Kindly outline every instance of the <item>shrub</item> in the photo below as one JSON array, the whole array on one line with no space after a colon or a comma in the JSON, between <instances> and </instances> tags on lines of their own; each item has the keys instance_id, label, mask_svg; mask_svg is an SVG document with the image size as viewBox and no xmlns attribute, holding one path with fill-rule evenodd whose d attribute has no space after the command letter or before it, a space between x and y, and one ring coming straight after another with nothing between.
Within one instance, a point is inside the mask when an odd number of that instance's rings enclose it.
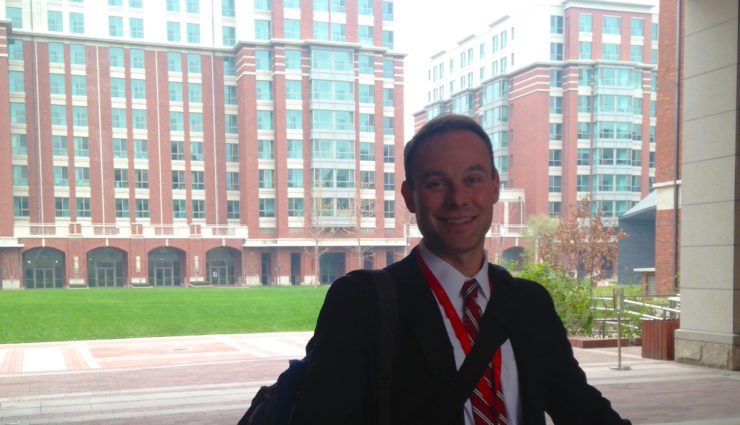
<instances>
[{"instance_id":1,"label":"shrub","mask_svg":"<svg viewBox=\"0 0 740 425\"><path fill-rule=\"evenodd\" d=\"M519 277L539 282L548 290L554 301L556 311L569 334L590 335L592 330L593 316L590 307L590 295L588 286L560 271L554 270L546 263L525 262L522 266L521 271L515 274Z\"/></svg>"}]
</instances>

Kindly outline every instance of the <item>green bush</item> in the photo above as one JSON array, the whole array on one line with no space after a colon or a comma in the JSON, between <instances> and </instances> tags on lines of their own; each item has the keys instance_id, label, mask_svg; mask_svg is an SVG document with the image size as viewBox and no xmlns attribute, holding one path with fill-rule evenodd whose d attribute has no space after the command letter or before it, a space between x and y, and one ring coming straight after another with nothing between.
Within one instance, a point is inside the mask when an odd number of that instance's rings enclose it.
<instances>
[{"instance_id":1,"label":"green bush","mask_svg":"<svg viewBox=\"0 0 740 425\"><path fill-rule=\"evenodd\" d=\"M565 273L553 269L546 263L525 262L521 267L521 271L515 273L519 277L539 282L546 288L552 297L558 314L569 334L574 335L590 335L592 330L593 316L590 307L590 294L588 286L583 283L572 278Z\"/></svg>"}]
</instances>

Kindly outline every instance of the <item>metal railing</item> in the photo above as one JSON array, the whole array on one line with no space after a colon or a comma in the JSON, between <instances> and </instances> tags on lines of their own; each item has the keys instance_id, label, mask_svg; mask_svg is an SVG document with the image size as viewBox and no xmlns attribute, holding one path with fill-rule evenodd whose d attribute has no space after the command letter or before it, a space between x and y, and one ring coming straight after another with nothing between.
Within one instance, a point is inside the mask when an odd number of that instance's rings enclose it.
<instances>
[{"instance_id":1,"label":"metal railing","mask_svg":"<svg viewBox=\"0 0 740 425\"><path fill-rule=\"evenodd\" d=\"M616 289L613 297L592 297L591 309L594 313L594 322L604 325L600 328L603 337L607 331L606 326L611 327L610 331L616 333L626 330L625 336L640 336L640 320L667 320L680 318L680 296L642 296L624 297L623 292ZM667 300L667 305L659 304L654 301L662 299Z\"/></svg>"}]
</instances>

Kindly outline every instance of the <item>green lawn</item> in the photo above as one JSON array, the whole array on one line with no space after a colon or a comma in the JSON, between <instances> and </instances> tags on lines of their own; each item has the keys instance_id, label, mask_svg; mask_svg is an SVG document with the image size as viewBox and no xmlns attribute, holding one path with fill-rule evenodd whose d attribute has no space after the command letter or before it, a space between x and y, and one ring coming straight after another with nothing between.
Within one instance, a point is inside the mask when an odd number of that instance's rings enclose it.
<instances>
[{"instance_id":1,"label":"green lawn","mask_svg":"<svg viewBox=\"0 0 740 425\"><path fill-rule=\"evenodd\" d=\"M317 316L328 287L195 288L149 289L26 290L22 291L0 291L0 343L9 343L167 336L313 330Z\"/></svg>"}]
</instances>

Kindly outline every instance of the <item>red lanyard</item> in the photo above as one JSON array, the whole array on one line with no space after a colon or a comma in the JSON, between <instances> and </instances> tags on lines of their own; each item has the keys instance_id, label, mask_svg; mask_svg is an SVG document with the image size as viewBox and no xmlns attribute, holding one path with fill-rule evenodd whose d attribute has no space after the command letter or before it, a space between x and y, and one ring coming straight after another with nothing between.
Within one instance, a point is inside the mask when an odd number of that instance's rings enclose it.
<instances>
[{"instance_id":1,"label":"red lanyard","mask_svg":"<svg viewBox=\"0 0 740 425\"><path fill-rule=\"evenodd\" d=\"M426 264L422 257L420 249L417 248L417 256L423 273L430 288L433 292L451 323L456 336L459 341L466 356L467 356L472 346L472 341L465 328L462 321L457 313L444 289L439 281ZM494 384L498 392L502 392L501 379L501 350L497 349L492 360L494 372ZM485 384L485 380L481 379L477 385L477 387L485 399L492 405L494 398L491 388ZM492 283L489 276L489 284L492 289Z\"/></svg>"}]
</instances>

